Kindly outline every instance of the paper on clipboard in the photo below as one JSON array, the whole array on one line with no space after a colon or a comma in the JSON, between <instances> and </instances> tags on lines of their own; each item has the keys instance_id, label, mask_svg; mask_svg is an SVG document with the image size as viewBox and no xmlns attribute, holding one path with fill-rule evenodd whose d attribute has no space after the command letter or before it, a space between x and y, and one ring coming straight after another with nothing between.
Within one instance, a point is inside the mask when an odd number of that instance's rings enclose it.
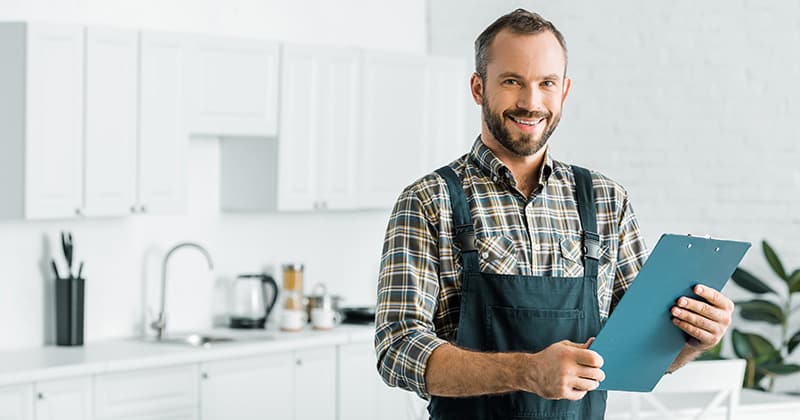
<instances>
[{"instance_id":1,"label":"paper on clipboard","mask_svg":"<svg viewBox=\"0 0 800 420\"><path fill-rule=\"evenodd\" d=\"M751 243L672 234L663 234L635 279L589 348L600 354L604 360L603 368L606 378L597 389L648 392L652 390L685 344L687 336L672 323L670 310L680 296L698 297L691 289L699 282L720 291L752 244Z\"/></svg>"}]
</instances>

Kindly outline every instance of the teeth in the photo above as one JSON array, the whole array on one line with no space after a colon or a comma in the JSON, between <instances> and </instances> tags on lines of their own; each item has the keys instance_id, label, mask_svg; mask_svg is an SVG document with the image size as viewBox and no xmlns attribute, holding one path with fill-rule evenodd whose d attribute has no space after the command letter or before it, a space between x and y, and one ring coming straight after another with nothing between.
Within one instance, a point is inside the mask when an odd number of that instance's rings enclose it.
<instances>
[{"instance_id":1,"label":"teeth","mask_svg":"<svg viewBox=\"0 0 800 420\"><path fill-rule=\"evenodd\" d=\"M510 117L512 120L518 123L525 125L532 126L537 124L542 120L531 121L521 120L514 117Z\"/></svg>"}]
</instances>

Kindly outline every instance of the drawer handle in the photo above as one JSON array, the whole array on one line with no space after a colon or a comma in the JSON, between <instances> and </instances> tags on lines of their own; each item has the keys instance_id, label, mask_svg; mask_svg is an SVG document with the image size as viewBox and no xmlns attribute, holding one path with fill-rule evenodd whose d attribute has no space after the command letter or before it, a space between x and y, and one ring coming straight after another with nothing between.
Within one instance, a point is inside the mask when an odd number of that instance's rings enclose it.
<instances>
[{"instance_id":1,"label":"drawer handle","mask_svg":"<svg viewBox=\"0 0 800 420\"><path fill-rule=\"evenodd\" d=\"M42 392L38 392L37 395L37 399L40 400L44 400L45 398L44 394Z\"/></svg>"},{"instance_id":2,"label":"drawer handle","mask_svg":"<svg viewBox=\"0 0 800 420\"><path fill-rule=\"evenodd\" d=\"M205 372L204 371L201 375L202 379L208 379L208 374Z\"/></svg>"}]
</instances>

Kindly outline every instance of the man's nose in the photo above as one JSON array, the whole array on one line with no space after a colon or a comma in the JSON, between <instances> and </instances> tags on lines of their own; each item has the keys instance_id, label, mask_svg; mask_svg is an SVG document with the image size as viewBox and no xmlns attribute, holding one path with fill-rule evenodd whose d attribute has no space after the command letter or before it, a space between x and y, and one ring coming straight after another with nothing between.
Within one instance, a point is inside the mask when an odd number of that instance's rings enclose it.
<instances>
[{"instance_id":1,"label":"man's nose","mask_svg":"<svg viewBox=\"0 0 800 420\"><path fill-rule=\"evenodd\" d=\"M542 97L541 93L537 90L535 86L527 86L519 90L519 94L517 103L517 107L529 111L543 110Z\"/></svg>"}]
</instances>

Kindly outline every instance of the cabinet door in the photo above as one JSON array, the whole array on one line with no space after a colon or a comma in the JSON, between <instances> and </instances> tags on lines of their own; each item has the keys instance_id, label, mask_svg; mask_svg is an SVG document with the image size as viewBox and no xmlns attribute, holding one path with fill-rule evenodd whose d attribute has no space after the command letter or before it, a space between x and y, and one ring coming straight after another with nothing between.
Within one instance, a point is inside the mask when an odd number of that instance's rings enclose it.
<instances>
[{"instance_id":1,"label":"cabinet door","mask_svg":"<svg viewBox=\"0 0 800 420\"><path fill-rule=\"evenodd\" d=\"M465 135L465 108L470 105L469 86L469 74L463 61L451 58L435 57L428 57L426 66L425 111L424 154L427 159L426 164L429 172L451 162L464 154L468 153L469 149L475 138Z\"/></svg>"},{"instance_id":2,"label":"cabinet door","mask_svg":"<svg viewBox=\"0 0 800 420\"><path fill-rule=\"evenodd\" d=\"M359 169L363 171L360 176L360 207L379 208L391 208L403 188L427 173L426 160L423 144L424 134L424 111L425 63L422 57L370 53L365 55L363 69L362 133L359 140L361 153Z\"/></svg>"},{"instance_id":3,"label":"cabinet door","mask_svg":"<svg viewBox=\"0 0 800 420\"><path fill-rule=\"evenodd\" d=\"M320 134L321 120L326 116L321 112L320 102L319 81L320 61L314 49L301 47L285 46L283 50L281 62L281 117L278 152L278 209L284 211L313 209L317 200L317 153L321 152L317 146L317 138Z\"/></svg>"},{"instance_id":4,"label":"cabinet door","mask_svg":"<svg viewBox=\"0 0 800 420\"><path fill-rule=\"evenodd\" d=\"M34 405L33 398L33 385L25 384L27 385L20 385L0 387L0 420L33 420L33 409Z\"/></svg>"},{"instance_id":5,"label":"cabinet door","mask_svg":"<svg viewBox=\"0 0 800 420\"><path fill-rule=\"evenodd\" d=\"M83 28L77 25L62 25L28 24L27 53L26 150L25 156L26 202L26 216L32 219L69 217L81 212L82 191L83 101L83 81L84 33Z\"/></svg>"},{"instance_id":6,"label":"cabinet door","mask_svg":"<svg viewBox=\"0 0 800 420\"><path fill-rule=\"evenodd\" d=\"M35 408L35 420L92 420L92 385L90 376L71 379L40 382L35 384L36 403Z\"/></svg>"},{"instance_id":7,"label":"cabinet door","mask_svg":"<svg viewBox=\"0 0 800 420\"><path fill-rule=\"evenodd\" d=\"M137 99L138 79L138 39L136 31L99 28L86 28L86 70L84 165L84 214L91 216L111 216L127 214L134 203L136 182Z\"/></svg>"},{"instance_id":8,"label":"cabinet door","mask_svg":"<svg viewBox=\"0 0 800 420\"><path fill-rule=\"evenodd\" d=\"M186 189L186 157L188 150L188 136L183 125L185 103L185 68L188 50L186 38L177 34L142 32L140 38L141 51L140 60L141 72L139 116L140 120L138 146L138 189L136 212L149 212L168 213L179 212L185 209Z\"/></svg>"},{"instance_id":9,"label":"cabinet door","mask_svg":"<svg viewBox=\"0 0 800 420\"><path fill-rule=\"evenodd\" d=\"M323 208L336 209L352 209L358 207L356 177L357 173L358 115L360 70L358 54L353 50L340 50L323 55L318 75L319 81L319 94L318 114L321 125L317 135L318 153L316 165L319 169L317 181L318 189L318 198Z\"/></svg>"},{"instance_id":10,"label":"cabinet door","mask_svg":"<svg viewBox=\"0 0 800 420\"><path fill-rule=\"evenodd\" d=\"M310 349L295 352L296 363L294 396L295 420L336 420L336 351L334 347Z\"/></svg>"},{"instance_id":11,"label":"cabinet door","mask_svg":"<svg viewBox=\"0 0 800 420\"><path fill-rule=\"evenodd\" d=\"M382 384L376 368L376 361L372 345L368 342L343 345L338 347L338 364L339 368L338 385L339 391L338 418L342 420L372 420L378 418L378 403L377 398L379 388Z\"/></svg>"},{"instance_id":12,"label":"cabinet door","mask_svg":"<svg viewBox=\"0 0 800 420\"><path fill-rule=\"evenodd\" d=\"M197 36L192 43L190 73L190 106L189 129L191 133L204 134L259 136L273 136L277 134L278 44L266 41L206 36Z\"/></svg>"},{"instance_id":13,"label":"cabinet door","mask_svg":"<svg viewBox=\"0 0 800 420\"><path fill-rule=\"evenodd\" d=\"M292 419L294 414L293 405L293 355L287 352L257 357L227 361L204 363L201 367L201 419L206 420L226 420L230 419L245 420L259 420L272 419L279 420Z\"/></svg>"},{"instance_id":14,"label":"cabinet door","mask_svg":"<svg viewBox=\"0 0 800 420\"><path fill-rule=\"evenodd\" d=\"M168 413L179 418L191 414L198 404L198 375L197 364L180 366L164 367L125 372L96 375L94 383L94 411L96 419L151 419L172 418L162 416Z\"/></svg>"}]
</instances>

